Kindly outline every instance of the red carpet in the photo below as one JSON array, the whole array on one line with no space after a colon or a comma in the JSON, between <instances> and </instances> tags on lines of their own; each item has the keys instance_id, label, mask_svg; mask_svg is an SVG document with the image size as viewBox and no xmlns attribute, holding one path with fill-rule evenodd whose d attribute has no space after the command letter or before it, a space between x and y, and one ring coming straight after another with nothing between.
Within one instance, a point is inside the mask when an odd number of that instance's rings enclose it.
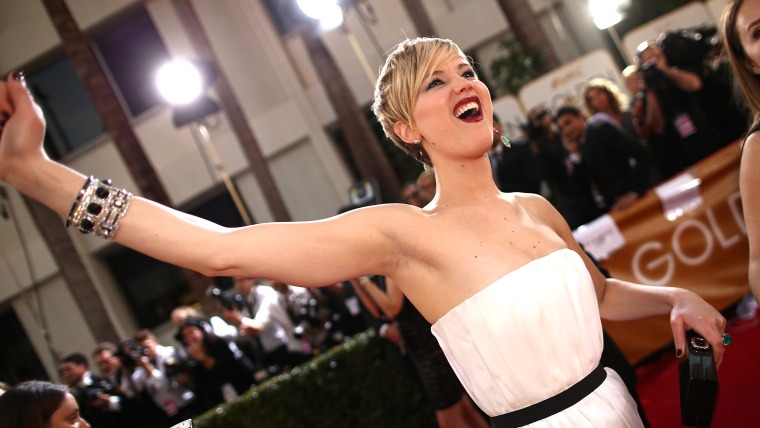
<instances>
[{"instance_id":1,"label":"red carpet","mask_svg":"<svg viewBox=\"0 0 760 428\"><path fill-rule=\"evenodd\" d=\"M712 424L714 428L760 427L760 419L756 411L760 404L760 324L759 313L755 311L755 318L738 320L732 311L725 314L729 322L728 331L734 339L728 348L718 374L720 387L718 400ZM637 367L639 395L652 428L678 428L683 426L680 422L680 405L678 375L678 362L674 352L663 352L650 361Z\"/></svg>"}]
</instances>

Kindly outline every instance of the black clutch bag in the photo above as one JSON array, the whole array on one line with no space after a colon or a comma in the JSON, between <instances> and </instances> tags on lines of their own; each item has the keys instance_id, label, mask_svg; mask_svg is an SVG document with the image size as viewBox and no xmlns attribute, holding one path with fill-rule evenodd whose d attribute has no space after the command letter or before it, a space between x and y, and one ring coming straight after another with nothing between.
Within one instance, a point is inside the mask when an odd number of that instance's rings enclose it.
<instances>
[{"instance_id":1,"label":"black clutch bag","mask_svg":"<svg viewBox=\"0 0 760 428\"><path fill-rule=\"evenodd\" d=\"M681 362L679 367L680 383L681 419L683 425L704 428L710 426L718 395L719 386L713 351L709 343L695 332L690 330L687 334L687 359Z\"/></svg>"}]
</instances>

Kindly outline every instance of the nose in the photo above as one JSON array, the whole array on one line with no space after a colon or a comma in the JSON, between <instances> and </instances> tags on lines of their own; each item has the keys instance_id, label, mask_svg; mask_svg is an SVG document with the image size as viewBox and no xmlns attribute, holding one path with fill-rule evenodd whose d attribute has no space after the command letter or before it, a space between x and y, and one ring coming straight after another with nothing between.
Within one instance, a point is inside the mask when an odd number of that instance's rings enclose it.
<instances>
[{"instance_id":1,"label":"nose","mask_svg":"<svg viewBox=\"0 0 760 428\"><path fill-rule=\"evenodd\" d=\"M457 81L455 87L456 92L459 93L465 92L472 89L473 87L473 82L465 77L459 76L458 78L457 76Z\"/></svg>"}]
</instances>

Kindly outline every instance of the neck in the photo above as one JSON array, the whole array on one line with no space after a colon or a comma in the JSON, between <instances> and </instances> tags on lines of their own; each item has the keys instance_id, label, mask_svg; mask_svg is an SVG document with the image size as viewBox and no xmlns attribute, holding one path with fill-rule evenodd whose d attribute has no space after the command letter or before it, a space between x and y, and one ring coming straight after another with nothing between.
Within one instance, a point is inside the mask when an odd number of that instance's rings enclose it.
<instances>
[{"instance_id":1,"label":"neck","mask_svg":"<svg viewBox=\"0 0 760 428\"><path fill-rule=\"evenodd\" d=\"M442 162L436 168L436 194L431 205L440 208L456 204L469 203L476 201L482 201L497 197L501 193L494 182L490 163L485 153L482 157L470 160L459 160L446 163Z\"/></svg>"}]
</instances>

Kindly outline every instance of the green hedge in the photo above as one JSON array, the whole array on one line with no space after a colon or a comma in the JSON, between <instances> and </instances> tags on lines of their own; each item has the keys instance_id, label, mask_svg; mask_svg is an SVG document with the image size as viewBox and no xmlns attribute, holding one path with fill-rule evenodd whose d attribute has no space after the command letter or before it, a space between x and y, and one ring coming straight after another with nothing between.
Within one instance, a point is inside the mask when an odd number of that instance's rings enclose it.
<instances>
[{"instance_id":1,"label":"green hedge","mask_svg":"<svg viewBox=\"0 0 760 428\"><path fill-rule=\"evenodd\" d=\"M412 366L408 359L402 357L397 349L371 330L361 334L283 375L273 378L250 390L235 402L219 406L198 417L195 421L197 428L329 427L436 427L435 417Z\"/></svg>"}]
</instances>

